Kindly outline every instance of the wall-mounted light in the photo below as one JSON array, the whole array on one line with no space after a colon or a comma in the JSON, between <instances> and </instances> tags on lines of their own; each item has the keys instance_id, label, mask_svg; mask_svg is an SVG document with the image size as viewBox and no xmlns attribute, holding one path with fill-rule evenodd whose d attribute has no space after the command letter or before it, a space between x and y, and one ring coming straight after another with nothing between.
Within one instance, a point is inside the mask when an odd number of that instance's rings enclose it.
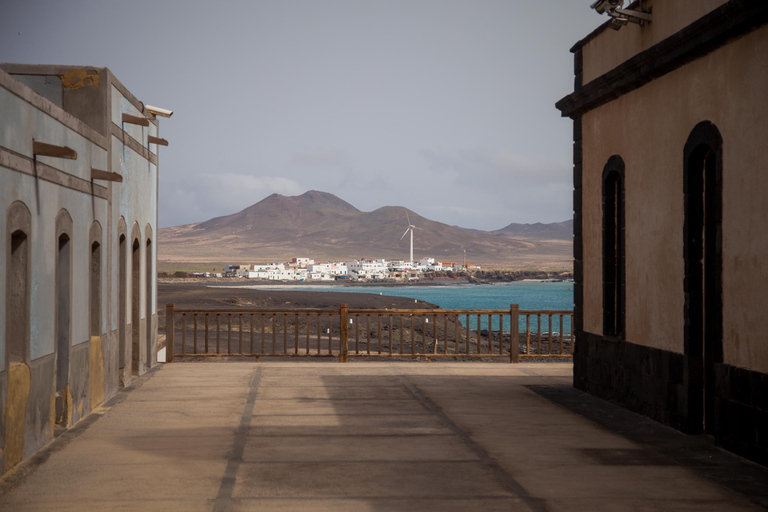
<instances>
[{"instance_id":1,"label":"wall-mounted light","mask_svg":"<svg viewBox=\"0 0 768 512\"><path fill-rule=\"evenodd\" d=\"M154 115L169 118L172 116L173 112L172 110L166 109L159 107L149 105L145 105L145 109Z\"/></svg>"},{"instance_id":2,"label":"wall-mounted light","mask_svg":"<svg viewBox=\"0 0 768 512\"><path fill-rule=\"evenodd\" d=\"M618 30L629 22L628 18L618 17L614 17L609 25L611 29Z\"/></svg>"},{"instance_id":3,"label":"wall-mounted light","mask_svg":"<svg viewBox=\"0 0 768 512\"><path fill-rule=\"evenodd\" d=\"M609 26L613 29L617 30L631 22L642 25L646 22L652 22L652 16L651 11L623 9L624 0L597 0L590 6L600 14L606 14L613 18ZM642 7L642 1L640 5Z\"/></svg>"}]
</instances>

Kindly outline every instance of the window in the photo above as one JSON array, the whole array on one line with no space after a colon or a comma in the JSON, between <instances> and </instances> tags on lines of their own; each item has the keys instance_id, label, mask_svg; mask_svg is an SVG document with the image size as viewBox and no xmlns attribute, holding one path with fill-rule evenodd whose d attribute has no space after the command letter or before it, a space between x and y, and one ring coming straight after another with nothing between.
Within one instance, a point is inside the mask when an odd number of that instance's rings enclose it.
<instances>
[{"instance_id":1,"label":"window","mask_svg":"<svg viewBox=\"0 0 768 512\"><path fill-rule=\"evenodd\" d=\"M602 236L603 256L603 335L623 338L625 334L625 210L624 183L624 162L618 155L614 155L608 160L603 173L603 231Z\"/></svg>"},{"instance_id":2,"label":"window","mask_svg":"<svg viewBox=\"0 0 768 512\"><path fill-rule=\"evenodd\" d=\"M71 310L72 288L71 283L72 261L72 219L66 210L60 210L56 220L57 245L55 299L56 307L56 350L55 425L61 427L67 427L70 413L67 409L67 402L66 398L69 381L69 367L71 340Z\"/></svg>"},{"instance_id":3,"label":"window","mask_svg":"<svg viewBox=\"0 0 768 512\"><path fill-rule=\"evenodd\" d=\"M102 306L101 293L101 259L102 255L101 246L101 226L95 221L91 227L90 240L90 288L89 292L90 310L90 336L100 336L101 332L101 310Z\"/></svg>"},{"instance_id":4,"label":"window","mask_svg":"<svg viewBox=\"0 0 768 512\"><path fill-rule=\"evenodd\" d=\"M30 255L31 257L29 234L31 230L31 216L27 207L22 202L14 202L9 208L7 214L7 232L11 234L8 240L6 279L6 323L5 327L6 343L6 368L15 363L28 363L29 353L30 317Z\"/></svg>"},{"instance_id":5,"label":"window","mask_svg":"<svg viewBox=\"0 0 768 512\"><path fill-rule=\"evenodd\" d=\"M714 124L705 121L695 125L684 148L683 184L685 211L683 231L685 268L684 285L685 296L684 321L684 350L691 366L704 368L701 372L689 371L694 378L689 384L690 401L689 410L692 420L698 424L691 432L698 432L700 428L706 433L714 433L715 419L715 364L723 361L722 241L722 137Z\"/></svg>"}]
</instances>

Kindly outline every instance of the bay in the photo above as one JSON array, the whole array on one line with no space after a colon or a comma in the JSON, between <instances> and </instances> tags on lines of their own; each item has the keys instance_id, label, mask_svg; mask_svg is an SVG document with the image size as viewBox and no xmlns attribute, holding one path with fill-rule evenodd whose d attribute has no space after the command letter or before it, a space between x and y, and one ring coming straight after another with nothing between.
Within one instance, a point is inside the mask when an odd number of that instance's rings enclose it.
<instances>
[{"instance_id":1,"label":"bay","mask_svg":"<svg viewBox=\"0 0 768 512\"><path fill-rule=\"evenodd\" d=\"M264 285L244 287L262 289L291 289L309 291L326 291L374 294L407 297L432 303L444 309L508 309L511 304L518 304L521 310L573 310L573 282L551 282L517 281L505 283L420 286L380 286L370 285L358 286L336 285L282 285L274 286ZM570 333L570 319L567 315L564 319L564 333ZM538 329L535 316L531 320L531 330ZM476 317L470 317L470 328L476 328ZM542 329L548 330L547 318L543 318ZM487 328L487 321L484 317L481 321L481 328ZM525 320L521 317L521 331L525 328ZM559 323L558 317L552 323ZM495 319L493 328L497 328Z\"/></svg>"}]
</instances>

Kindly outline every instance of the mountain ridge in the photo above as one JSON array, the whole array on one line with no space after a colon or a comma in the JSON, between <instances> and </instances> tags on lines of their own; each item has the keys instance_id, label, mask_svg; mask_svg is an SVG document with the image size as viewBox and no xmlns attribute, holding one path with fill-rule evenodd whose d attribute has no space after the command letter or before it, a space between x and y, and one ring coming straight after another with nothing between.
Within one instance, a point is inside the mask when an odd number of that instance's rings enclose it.
<instances>
[{"instance_id":1,"label":"mountain ridge","mask_svg":"<svg viewBox=\"0 0 768 512\"><path fill-rule=\"evenodd\" d=\"M331 193L311 190L298 196L270 195L250 206L232 214L213 218L203 222L159 229L158 259L165 261L282 261L294 256L303 256L319 260L347 260L361 257L407 259L409 250L409 236L401 236L408 225L407 215L416 227L414 234L414 258L433 257L440 260L461 261L466 248L468 261L473 263L529 266L533 263L546 267L571 268L571 240L562 238L563 223L547 228L548 224L511 224L502 229L488 232L463 228L428 219L411 210L398 206L384 206L366 213Z\"/></svg>"}]
</instances>

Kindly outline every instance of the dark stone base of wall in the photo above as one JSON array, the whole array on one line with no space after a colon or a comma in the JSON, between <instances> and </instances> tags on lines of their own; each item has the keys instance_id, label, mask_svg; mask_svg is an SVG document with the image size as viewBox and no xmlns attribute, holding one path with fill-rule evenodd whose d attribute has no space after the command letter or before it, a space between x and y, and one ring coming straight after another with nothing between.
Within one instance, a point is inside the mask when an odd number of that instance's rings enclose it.
<instances>
[{"instance_id":1,"label":"dark stone base of wall","mask_svg":"<svg viewBox=\"0 0 768 512\"><path fill-rule=\"evenodd\" d=\"M695 371L685 355L636 344L583 331L574 349L574 387L604 399L609 400L678 430L690 433L700 433L703 423L701 407L691 407L691 400L696 401L696 392L701 396L701 390L691 392L689 382L702 382L690 375ZM715 367L715 424L714 429L716 442L725 448L753 461L768 466L768 375L718 363Z\"/></svg>"},{"instance_id":2,"label":"dark stone base of wall","mask_svg":"<svg viewBox=\"0 0 768 512\"><path fill-rule=\"evenodd\" d=\"M715 425L715 441L726 449L768 467L768 374L753 371L724 364L716 364L715 372L716 386L715 408L716 412Z\"/></svg>"},{"instance_id":3,"label":"dark stone base of wall","mask_svg":"<svg viewBox=\"0 0 768 512\"><path fill-rule=\"evenodd\" d=\"M664 424L679 430L686 431L688 397L684 379L685 361L683 355L584 332L580 342L575 344L574 363L574 386L593 395L615 402Z\"/></svg>"}]
</instances>

